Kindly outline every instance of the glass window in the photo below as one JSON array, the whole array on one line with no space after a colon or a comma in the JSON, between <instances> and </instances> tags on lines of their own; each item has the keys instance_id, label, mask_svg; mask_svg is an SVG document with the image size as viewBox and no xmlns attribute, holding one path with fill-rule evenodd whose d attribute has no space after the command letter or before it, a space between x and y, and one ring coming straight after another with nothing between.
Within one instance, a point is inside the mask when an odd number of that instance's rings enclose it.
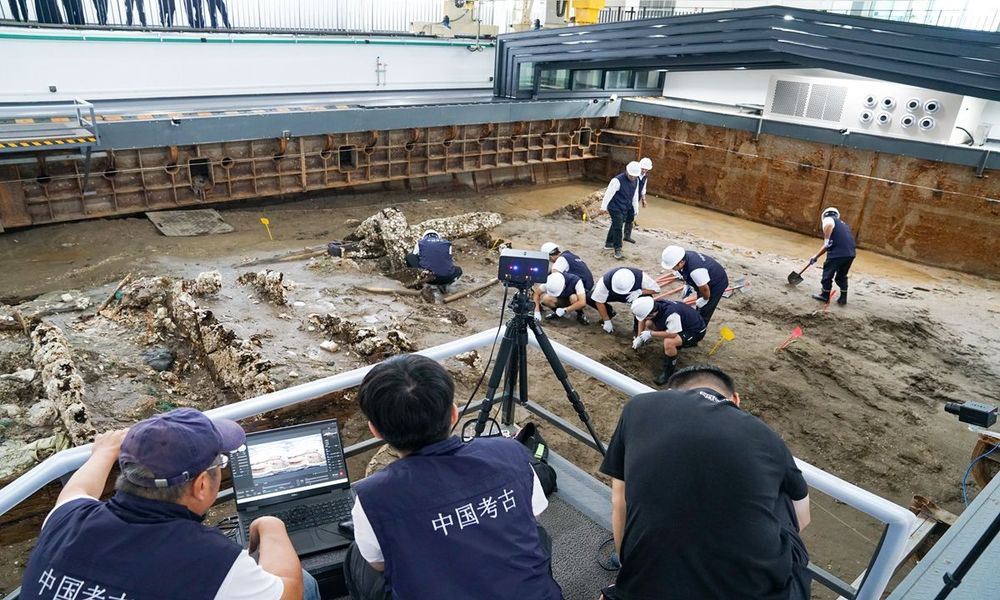
<instances>
[{"instance_id":1,"label":"glass window","mask_svg":"<svg viewBox=\"0 0 1000 600\"><path fill-rule=\"evenodd\" d=\"M518 90L532 90L534 87L534 67L533 63L522 63L519 68Z\"/></svg>"},{"instance_id":2,"label":"glass window","mask_svg":"<svg viewBox=\"0 0 1000 600\"><path fill-rule=\"evenodd\" d=\"M607 71L605 77L605 89L624 89L631 88L632 71L628 70L616 70L614 71Z\"/></svg>"},{"instance_id":3,"label":"glass window","mask_svg":"<svg viewBox=\"0 0 1000 600\"><path fill-rule=\"evenodd\" d=\"M540 89L563 90L569 89L569 70L565 69L557 70L542 70L540 76Z\"/></svg>"},{"instance_id":4,"label":"glass window","mask_svg":"<svg viewBox=\"0 0 1000 600\"><path fill-rule=\"evenodd\" d=\"M656 70L650 70L646 71L636 71L635 89L657 89L661 87L660 80L661 73Z\"/></svg>"},{"instance_id":5,"label":"glass window","mask_svg":"<svg viewBox=\"0 0 1000 600\"><path fill-rule=\"evenodd\" d=\"M602 82L603 70L587 70L585 71L574 71L573 76L573 89L586 90L597 90L602 89Z\"/></svg>"}]
</instances>

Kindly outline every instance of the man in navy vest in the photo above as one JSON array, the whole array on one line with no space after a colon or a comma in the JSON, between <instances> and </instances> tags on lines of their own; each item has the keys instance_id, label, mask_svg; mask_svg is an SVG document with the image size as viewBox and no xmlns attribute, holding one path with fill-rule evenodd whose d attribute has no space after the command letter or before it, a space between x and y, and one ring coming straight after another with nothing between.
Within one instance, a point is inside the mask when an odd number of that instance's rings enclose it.
<instances>
[{"instance_id":1,"label":"man in navy vest","mask_svg":"<svg viewBox=\"0 0 1000 600\"><path fill-rule=\"evenodd\" d=\"M552 320L558 318L567 317L575 311L577 322L583 325L590 324L583 312L583 308L587 305L589 298L582 280L572 273L551 272L548 276L546 283L536 292L534 318L538 321L542 319L541 306L546 306L554 311L544 316L546 320Z\"/></svg>"},{"instance_id":2,"label":"man in navy vest","mask_svg":"<svg viewBox=\"0 0 1000 600\"><path fill-rule=\"evenodd\" d=\"M654 279L639 269L630 267L613 269L608 271L597 281L591 294L591 299L596 303L596 308L602 319L602 328L609 334L614 332L612 319L616 313L609 303L614 302L630 304L636 299L644 295L654 295L660 291L660 287Z\"/></svg>"},{"instance_id":3,"label":"man in navy vest","mask_svg":"<svg viewBox=\"0 0 1000 600\"><path fill-rule=\"evenodd\" d=\"M574 274L582 280L589 296L589 291L593 289L594 281L593 275L588 266L582 259L573 252L561 250L557 244L551 242L547 242L541 245L540 250L548 255L550 264L550 271L564 273L568 272Z\"/></svg>"},{"instance_id":4,"label":"man in navy vest","mask_svg":"<svg viewBox=\"0 0 1000 600\"><path fill-rule=\"evenodd\" d=\"M415 245L412 253L406 256L406 264L412 268L421 268L432 273L434 277L427 283L438 286L442 293L447 293L447 286L452 283L462 275L462 269L454 264L452 256L452 243L433 230L427 230Z\"/></svg>"},{"instance_id":5,"label":"man in navy vest","mask_svg":"<svg viewBox=\"0 0 1000 600\"><path fill-rule=\"evenodd\" d=\"M223 419L213 421L197 410L182 408L142 421L126 431L114 431L96 436L90 458L66 483L45 522L24 574L21 597L44 600L72 598L214 600L243 598L292 600L305 599L320 599L315 580L304 573L281 520L264 516L250 523L250 551L259 550L259 564L219 530L202 525L205 513L215 502L228 454L246 442L244 432L235 422ZM116 460L122 470L115 485L117 493L105 503L98 500Z\"/></svg>"},{"instance_id":6,"label":"man in navy vest","mask_svg":"<svg viewBox=\"0 0 1000 600\"><path fill-rule=\"evenodd\" d=\"M825 253L827 258L824 263L821 282L822 292L812 297L825 303L829 302L832 289L832 283L835 281L840 291L837 300L838 305L846 305L848 288L848 274L856 255L856 245L854 237L848 225L840 219L840 214L838 209L831 207L822 212L822 225L824 236L824 244L820 251L810 259L809 264L813 264Z\"/></svg>"},{"instance_id":7,"label":"man in navy vest","mask_svg":"<svg viewBox=\"0 0 1000 600\"><path fill-rule=\"evenodd\" d=\"M717 306L729 284L728 276L724 268L715 259L694 251L686 251L678 246L667 246L661 254L661 268L678 272L697 296L695 305L707 326L711 319Z\"/></svg>"},{"instance_id":8,"label":"man in navy vest","mask_svg":"<svg viewBox=\"0 0 1000 600\"><path fill-rule=\"evenodd\" d=\"M641 168L638 162L633 161L628 164L625 172L618 175L610 181L604 195L600 209L601 212L608 212L611 218L611 223L605 244L605 249L613 249L615 258L623 260L622 247L623 238L627 237L632 242L629 228L629 234L625 235L624 229L626 221L634 221L634 212L633 201L638 190Z\"/></svg>"},{"instance_id":9,"label":"man in navy vest","mask_svg":"<svg viewBox=\"0 0 1000 600\"><path fill-rule=\"evenodd\" d=\"M680 348L694 346L703 339L706 331L705 322L697 310L683 302L668 300L655 300L651 297L640 297L633 302L631 306L634 315L638 322L638 333L633 342L632 348L636 350L644 344L654 338L662 341L664 356L662 371L653 379L657 385L664 385L675 371Z\"/></svg>"},{"instance_id":10,"label":"man in navy vest","mask_svg":"<svg viewBox=\"0 0 1000 600\"><path fill-rule=\"evenodd\" d=\"M356 600L393 598L464 599L512 598L531 600L562 599L561 590L550 574L550 542L535 520L548 505L525 446L504 437L472 439L468 444L449 434L458 417L453 382L445 368L427 357L411 354L395 357L374 367L365 377L358 392L359 403L374 436L382 438L403 457L355 485L357 499L352 512L356 537L345 558L345 577L351 597Z\"/></svg>"},{"instance_id":11,"label":"man in navy vest","mask_svg":"<svg viewBox=\"0 0 1000 600\"><path fill-rule=\"evenodd\" d=\"M651 159L644 157L639 161L640 173L633 198L632 207L632 211L627 217L624 225L623 240L634 244L636 242L632 237L632 232L634 225L635 219L639 212L640 207L646 207L646 186L648 178L648 173L652 168L652 164Z\"/></svg>"}]
</instances>

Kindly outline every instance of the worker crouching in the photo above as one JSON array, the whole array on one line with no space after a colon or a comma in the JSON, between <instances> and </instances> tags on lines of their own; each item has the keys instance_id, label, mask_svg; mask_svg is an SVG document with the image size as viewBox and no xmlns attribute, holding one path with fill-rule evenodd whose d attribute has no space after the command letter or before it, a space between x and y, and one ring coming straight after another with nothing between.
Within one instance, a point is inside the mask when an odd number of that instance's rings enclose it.
<instances>
[{"instance_id":1,"label":"worker crouching","mask_svg":"<svg viewBox=\"0 0 1000 600\"><path fill-rule=\"evenodd\" d=\"M412 253L406 256L406 263L409 267L423 269L431 274L426 283L437 286L443 294L448 293L448 286L462 275L462 269L454 264L452 243L433 230L427 230L416 244Z\"/></svg>"},{"instance_id":2,"label":"worker crouching","mask_svg":"<svg viewBox=\"0 0 1000 600\"><path fill-rule=\"evenodd\" d=\"M696 346L704 337L706 330L706 323L697 310L685 303L668 300L656 300L646 295L635 300L631 305L631 309L638 323L638 333L633 342L633 350L654 339L662 340L664 355L662 371L653 379L657 385L664 385L675 371L680 348Z\"/></svg>"}]
</instances>

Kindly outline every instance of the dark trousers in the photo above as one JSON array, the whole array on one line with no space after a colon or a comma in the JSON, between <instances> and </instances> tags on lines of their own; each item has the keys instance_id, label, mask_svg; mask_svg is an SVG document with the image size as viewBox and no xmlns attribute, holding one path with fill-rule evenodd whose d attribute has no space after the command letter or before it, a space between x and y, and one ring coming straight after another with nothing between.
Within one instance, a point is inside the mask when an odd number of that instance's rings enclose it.
<instances>
[{"instance_id":1,"label":"dark trousers","mask_svg":"<svg viewBox=\"0 0 1000 600\"><path fill-rule=\"evenodd\" d=\"M187 11L189 25L193 28L204 28L203 0L185 0L185 4Z\"/></svg>"},{"instance_id":2,"label":"dark trousers","mask_svg":"<svg viewBox=\"0 0 1000 600\"><path fill-rule=\"evenodd\" d=\"M432 285L449 285L460 277L463 273L462 269L455 265L451 274L442 275L440 274L435 274L435 278L433 280L426 282ZM420 260L418 255L410 253L405 258L407 266L411 268L422 268L420 265Z\"/></svg>"},{"instance_id":3,"label":"dark trousers","mask_svg":"<svg viewBox=\"0 0 1000 600\"><path fill-rule=\"evenodd\" d=\"M27 0L8 0L8 1L12 14L14 20L27 22L29 17L28 14L27 3L26 5Z\"/></svg>"},{"instance_id":4,"label":"dark trousers","mask_svg":"<svg viewBox=\"0 0 1000 600\"><path fill-rule=\"evenodd\" d=\"M217 22L216 11L220 13L223 25L227 28L231 28L226 5L224 0L208 0L208 5L211 24L211 28L217 28Z\"/></svg>"},{"instance_id":5,"label":"dark trousers","mask_svg":"<svg viewBox=\"0 0 1000 600\"><path fill-rule=\"evenodd\" d=\"M625 217L623 229L623 239L631 239L634 222L635 214L634 210L630 210L626 213Z\"/></svg>"},{"instance_id":6,"label":"dark trousers","mask_svg":"<svg viewBox=\"0 0 1000 600\"><path fill-rule=\"evenodd\" d=\"M106 25L108 21L108 0L92 0L96 11L98 24L102 25Z\"/></svg>"},{"instance_id":7,"label":"dark trousers","mask_svg":"<svg viewBox=\"0 0 1000 600\"><path fill-rule=\"evenodd\" d=\"M38 23L59 24L63 24L63 19L55 0L35 0L35 6Z\"/></svg>"},{"instance_id":8,"label":"dark trousers","mask_svg":"<svg viewBox=\"0 0 1000 600\"><path fill-rule=\"evenodd\" d=\"M173 21L176 8L175 0L159 0L158 4L159 6L159 15L160 23L165 27L173 27Z\"/></svg>"},{"instance_id":9,"label":"dark trousers","mask_svg":"<svg viewBox=\"0 0 1000 600\"><path fill-rule=\"evenodd\" d=\"M61 0L66 14L68 24L79 25L85 24L82 0Z\"/></svg>"},{"instance_id":10,"label":"dark trousers","mask_svg":"<svg viewBox=\"0 0 1000 600\"><path fill-rule=\"evenodd\" d=\"M839 288L842 292L848 291L848 273L855 257L838 257L836 258L827 258L823 266L821 284L823 292L828 293L831 291L834 280Z\"/></svg>"},{"instance_id":11,"label":"dark trousers","mask_svg":"<svg viewBox=\"0 0 1000 600\"><path fill-rule=\"evenodd\" d=\"M361 555L356 543L352 543L348 550L343 564L344 568L345 581L349 596L353 600L391 600L391 594L386 591L383 573L375 570ZM543 546L550 557L552 552L552 540L543 527L538 525L537 530ZM455 577L465 577L469 574L455 573ZM551 559L549 564L551 573Z\"/></svg>"},{"instance_id":12,"label":"dark trousers","mask_svg":"<svg viewBox=\"0 0 1000 600\"><path fill-rule=\"evenodd\" d=\"M623 230L628 212L609 210L609 214L612 222L606 238L605 246L611 247L615 249L622 249Z\"/></svg>"},{"instance_id":13,"label":"dark trousers","mask_svg":"<svg viewBox=\"0 0 1000 600\"><path fill-rule=\"evenodd\" d=\"M138 10L139 20L143 26L147 26L147 22L145 13L144 0L125 0L126 14L126 19L127 25L133 25L133 6Z\"/></svg>"}]
</instances>

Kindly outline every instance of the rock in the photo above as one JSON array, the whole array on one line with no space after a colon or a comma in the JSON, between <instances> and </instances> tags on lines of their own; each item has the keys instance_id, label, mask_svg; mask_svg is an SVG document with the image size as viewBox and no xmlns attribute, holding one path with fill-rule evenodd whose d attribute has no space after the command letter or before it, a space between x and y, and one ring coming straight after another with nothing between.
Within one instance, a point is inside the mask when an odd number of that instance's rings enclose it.
<instances>
[{"instance_id":1,"label":"rock","mask_svg":"<svg viewBox=\"0 0 1000 600\"><path fill-rule=\"evenodd\" d=\"M78 297L75 303L75 307L81 310L88 308L92 303L89 297Z\"/></svg>"},{"instance_id":2,"label":"rock","mask_svg":"<svg viewBox=\"0 0 1000 600\"><path fill-rule=\"evenodd\" d=\"M299 377L299 373L297 371L291 370L293 371L289 371L288 376L291 378L297 378Z\"/></svg>"},{"instance_id":3,"label":"rock","mask_svg":"<svg viewBox=\"0 0 1000 600\"><path fill-rule=\"evenodd\" d=\"M365 477L368 477L383 469L400 458L398 451L388 445L384 445L373 455L366 468Z\"/></svg>"},{"instance_id":4,"label":"rock","mask_svg":"<svg viewBox=\"0 0 1000 600\"><path fill-rule=\"evenodd\" d=\"M60 328L42 321L36 325L31 332L33 361L41 373L41 377L46 397L54 402L71 441L75 445L81 445L92 441L96 431L91 422L89 412L83 401L85 388L83 379L77 370L69 345Z\"/></svg>"},{"instance_id":5,"label":"rock","mask_svg":"<svg viewBox=\"0 0 1000 600\"><path fill-rule=\"evenodd\" d=\"M68 303L72 301L74 297L70 294L66 293L60 296L60 301Z\"/></svg>"},{"instance_id":6,"label":"rock","mask_svg":"<svg viewBox=\"0 0 1000 600\"><path fill-rule=\"evenodd\" d=\"M275 304L283 306L289 304L287 292L294 288L294 282L285 278L283 272L267 269L257 272L244 273L237 280L238 284L253 287L258 294Z\"/></svg>"},{"instance_id":7,"label":"rock","mask_svg":"<svg viewBox=\"0 0 1000 600\"><path fill-rule=\"evenodd\" d=\"M221 272L217 271L207 271L199 274L193 282L185 282L184 290L195 296L200 297L213 296L221 290L222 284Z\"/></svg>"},{"instance_id":8,"label":"rock","mask_svg":"<svg viewBox=\"0 0 1000 600\"><path fill-rule=\"evenodd\" d=\"M332 341L325 341L320 344L320 348L328 352L332 353L336 353L339 349L339 345L335 342L331 340Z\"/></svg>"},{"instance_id":9,"label":"rock","mask_svg":"<svg viewBox=\"0 0 1000 600\"><path fill-rule=\"evenodd\" d=\"M29 383L35 379L37 372L35 369L28 368L26 369L22 369L12 373L0 375L0 379L18 381Z\"/></svg>"},{"instance_id":10,"label":"rock","mask_svg":"<svg viewBox=\"0 0 1000 600\"><path fill-rule=\"evenodd\" d=\"M44 399L29 407L27 420L28 424L34 427L47 427L55 424L58 419L58 411L55 403L48 399Z\"/></svg>"},{"instance_id":11,"label":"rock","mask_svg":"<svg viewBox=\"0 0 1000 600\"><path fill-rule=\"evenodd\" d=\"M479 353L475 350L474 350L463 353L454 356L455 359L469 366L470 367L475 368L477 363L479 362Z\"/></svg>"},{"instance_id":12,"label":"rock","mask_svg":"<svg viewBox=\"0 0 1000 600\"><path fill-rule=\"evenodd\" d=\"M303 307L305 306L305 302L300 301L296 301L291 304L295 307Z\"/></svg>"},{"instance_id":13,"label":"rock","mask_svg":"<svg viewBox=\"0 0 1000 600\"><path fill-rule=\"evenodd\" d=\"M362 224L362 220L350 218L352 219L346 219L343 223L345 227L355 228Z\"/></svg>"},{"instance_id":14,"label":"rock","mask_svg":"<svg viewBox=\"0 0 1000 600\"><path fill-rule=\"evenodd\" d=\"M2 404L0 407L0 417L8 418L13 419L19 418L22 412L22 408L14 404Z\"/></svg>"},{"instance_id":15,"label":"rock","mask_svg":"<svg viewBox=\"0 0 1000 600\"><path fill-rule=\"evenodd\" d=\"M141 353L145 364L149 366L158 372L169 371L174 364L175 356L170 350L164 347L155 347Z\"/></svg>"}]
</instances>

